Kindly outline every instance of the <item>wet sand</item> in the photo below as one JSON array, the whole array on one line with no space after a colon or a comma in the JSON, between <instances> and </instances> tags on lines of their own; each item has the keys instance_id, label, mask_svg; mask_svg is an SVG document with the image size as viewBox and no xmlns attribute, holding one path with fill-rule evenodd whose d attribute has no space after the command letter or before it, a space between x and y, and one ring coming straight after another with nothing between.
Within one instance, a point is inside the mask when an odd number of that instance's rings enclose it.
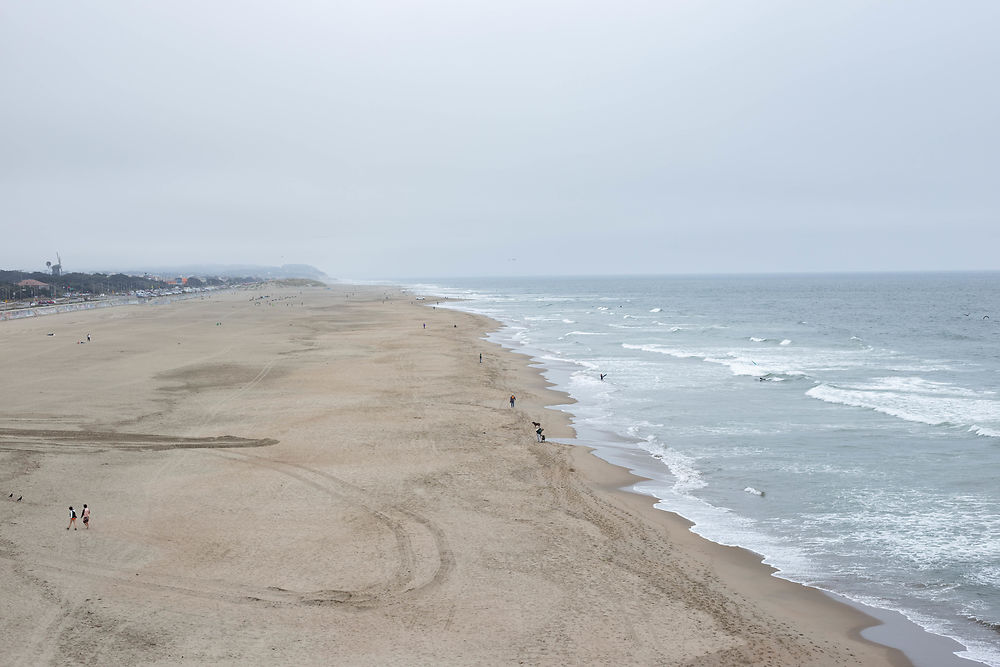
<instances>
[{"instance_id":1,"label":"wet sand","mask_svg":"<svg viewBox=\"0 0 1000 667\"><path fill-rule=\"evenodd\" d=\"M557 442L573 435L565 413L544 407L565 402L523 358L480 339L495 323L487 319L429 306L392 290L343 286L326 289L265 288L162 305L127 306L13 321L0 324L4 378L0 392L0 551L0 634L5 664L169 664L174 663L427 664L905 665L902 654L859 638L870 618L811 589L777 579L749 552L715 545L692 534L683 520L652 508L651 499L619 490L635 479L578 447ZM93 507L93 527L66 531L69 505ZM542 422L550 442L537 444L531 421Z\"/></svg>"}]
</instances>

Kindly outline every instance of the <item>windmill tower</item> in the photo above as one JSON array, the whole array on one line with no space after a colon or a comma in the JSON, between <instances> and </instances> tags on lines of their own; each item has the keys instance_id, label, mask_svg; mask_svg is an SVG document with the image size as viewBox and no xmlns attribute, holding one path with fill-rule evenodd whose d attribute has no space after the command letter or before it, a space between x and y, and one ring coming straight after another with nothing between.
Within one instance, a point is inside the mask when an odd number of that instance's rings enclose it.
<instances>
[{"instance_id":1,"label":"windmill tower","mask_svg":"<svg viewBox=\"0 0 1000 667\"><path fill-rule=\"evenodd\" d=\"M62 267L61 262L61 258L57 251L57 263L53 264L51 261L47 261L46 265L51 271L52 276L59 277L61 274Z\"/></svg>"}]
</instances>

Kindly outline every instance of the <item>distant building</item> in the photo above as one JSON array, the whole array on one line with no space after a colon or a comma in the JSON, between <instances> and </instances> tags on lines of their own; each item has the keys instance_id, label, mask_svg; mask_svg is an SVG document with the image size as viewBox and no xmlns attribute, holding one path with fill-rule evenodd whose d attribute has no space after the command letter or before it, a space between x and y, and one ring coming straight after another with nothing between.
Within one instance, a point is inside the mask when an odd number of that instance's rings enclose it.
<instances>
[{"instance_id":1,"label":"distant building","mask_svg":"<svg viewBox=\"0 0 1000 667\"><path fill-rule=\"evenodd\" d=\"M18 286L25 287L44 287L46 288L50 286L43 282L33 279L26 279L17 283Z\"/></svg>"}]
</instances>

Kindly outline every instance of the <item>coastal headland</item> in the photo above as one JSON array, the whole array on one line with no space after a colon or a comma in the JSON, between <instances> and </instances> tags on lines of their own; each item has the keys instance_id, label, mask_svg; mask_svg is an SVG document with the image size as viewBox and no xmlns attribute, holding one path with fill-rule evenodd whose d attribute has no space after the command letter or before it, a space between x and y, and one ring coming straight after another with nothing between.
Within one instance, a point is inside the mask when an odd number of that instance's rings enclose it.
<instances>
[{"instance_id":1,"label":"coastal headland","mask_svg":"<svg viewBox=\"0 0 1000 667\"><path fill-rule=\"evenodd\" d=\"M3 371L0 395L0 637L4 664L433 664L906 665L901 653L860 639L871 618L814 590L778 579L750 553L705 542L675 516L652 508L652 499L620 491L636 478L561 440L574 436L566 413L549 408L569 399L551 389L526 359L482 339L497 323L380 287L283 288L267 286L175 302L89 310L0 323ZM67 530L70 507L85 503L92 509L92 523ZM537 443L532 422L542 423L548 441Z\"/></svg>"}]
</instances>

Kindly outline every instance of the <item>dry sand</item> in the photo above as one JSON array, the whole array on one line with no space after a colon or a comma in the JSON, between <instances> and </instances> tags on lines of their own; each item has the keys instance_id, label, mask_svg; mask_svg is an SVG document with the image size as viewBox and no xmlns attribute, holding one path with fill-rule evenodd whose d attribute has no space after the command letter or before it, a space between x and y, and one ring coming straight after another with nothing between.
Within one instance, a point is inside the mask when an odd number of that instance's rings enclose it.
<instances>
[{"instance_id":1,"label":"dry sand","mask_svg":"<svg viewBox=\"0 0 1000 667\"><path fill-rule=\"evenodd\" d=\"M652 509L650 499L617 490L633 478L575 446L536 442L530 420L542 422L550 439L573 435L564 414L542 406L564 402L522 358L481 340L492 321L431 306L379 288L281 289L271 287L157 306L128 306L0 323L4 375L0 397L0 660L4 665L213 663L392 664L905 665L900 654L858 638L868 617L813 590L777 579L750 554L702 541L675 516ZM93 507L93 527L66 531L69 505ZM516 410L506 404L511 392L519 396Z\"/></svg>"}]
</instances>

